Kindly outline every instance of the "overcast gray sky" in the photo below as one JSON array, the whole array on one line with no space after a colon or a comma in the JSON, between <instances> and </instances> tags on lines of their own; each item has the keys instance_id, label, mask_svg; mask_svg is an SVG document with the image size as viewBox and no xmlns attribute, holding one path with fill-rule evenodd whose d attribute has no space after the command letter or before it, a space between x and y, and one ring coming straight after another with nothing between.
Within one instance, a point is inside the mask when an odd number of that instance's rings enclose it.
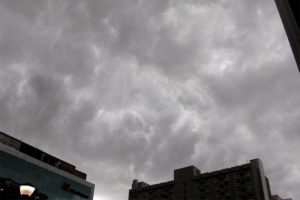
<instances>
[{"instance_id":1,"label":"overcast gray sky","mask_svg":"<svg viewBox=\"0 0 300 200\"><path fill-rule=\"evenodd\" d=\"M299 157L300 123L300 77L279 16L273 0L0 0L0 126L1 130L76 165L78 169L88 173L88 180L96 184L95 200L116 200L127 199L132 179L137 178L152 184L172 179L173 169L193 164L203 171L211 171L245 163L254 158L261 158L264 163L265 171L270 180L272 192L300 200L300 161Z\"/></svg>"}]
</instances>

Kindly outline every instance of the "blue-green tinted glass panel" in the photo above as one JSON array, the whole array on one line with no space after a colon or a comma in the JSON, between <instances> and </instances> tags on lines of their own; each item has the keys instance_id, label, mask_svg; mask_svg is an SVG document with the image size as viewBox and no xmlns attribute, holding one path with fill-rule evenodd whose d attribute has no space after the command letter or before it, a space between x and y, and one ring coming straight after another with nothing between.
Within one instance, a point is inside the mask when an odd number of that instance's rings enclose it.
<instances>
[{"instance_id":1,"label":"blue-green tinted glass panel","mask_svg":"<svg viewBox=\"0 0 300 200\"><path fill-rule=\"evenodd\" d=\"M0 171L1 187L4 188L4 184L8 182L12 185L20 184L29 183L37 188L39 190L34 194L38 194L36 195L36 199L42 200L44 196L47 200L88 200L91 193L91 188L85 185L68 178L61 175L19 158L2 151L0 151ZM4 193L4 189L0 189L0 195ZM40 197L37 196L40 194Z\"/></svg>"}]
</instances>

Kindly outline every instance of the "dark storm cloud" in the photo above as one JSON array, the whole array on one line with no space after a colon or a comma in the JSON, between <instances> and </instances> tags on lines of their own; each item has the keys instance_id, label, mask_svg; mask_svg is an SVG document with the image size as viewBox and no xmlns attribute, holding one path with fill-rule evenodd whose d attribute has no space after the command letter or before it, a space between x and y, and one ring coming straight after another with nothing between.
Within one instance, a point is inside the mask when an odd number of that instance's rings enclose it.
<instances>
[{"instance_id":1,"label":"dark storm cloud","mask_svg":"<svg viewBox=\"0 0 300 200\"><path fill-rule=\"evenodd\" d=\"M300 108L299 76L281 23L273 1L246 0L240 1L216 0L187 1L165 0L117 0L24 1L4 0L0 4L0 125L2 130L77 165L79 169L87 172L89 180L96 183L95 199L125 199L133 177L152 183L172 179L172 169L194 164L206 172L243 163L252 158L260 157L264 162L266 172L270 179L273 192L297 198L300 194L295 186L299 184L299 166L298 153Z\"/></svg>"}]
</instances>

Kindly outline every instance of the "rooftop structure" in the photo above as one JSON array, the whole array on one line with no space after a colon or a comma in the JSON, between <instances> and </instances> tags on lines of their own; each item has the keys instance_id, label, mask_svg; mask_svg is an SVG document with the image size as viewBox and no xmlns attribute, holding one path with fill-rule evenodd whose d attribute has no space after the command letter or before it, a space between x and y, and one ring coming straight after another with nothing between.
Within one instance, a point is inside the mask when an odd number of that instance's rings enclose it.
<instances>
[{"instance_id":1,"label":"rooftop structure","mask_svg":"<svg viewBox=\"0 0 300 200\"><path fill-rule=\"evenodd\" d=\"M77 170L75 166L34 147L8 135L4 133L0 132L0 200L19 200L23 198L22 195L26 195L30 194L30 198L25 199L40 200L52 200L56 199L73 200L93 200L94 185L86 180L86 174Z\"/></svg>"}]
</instances>

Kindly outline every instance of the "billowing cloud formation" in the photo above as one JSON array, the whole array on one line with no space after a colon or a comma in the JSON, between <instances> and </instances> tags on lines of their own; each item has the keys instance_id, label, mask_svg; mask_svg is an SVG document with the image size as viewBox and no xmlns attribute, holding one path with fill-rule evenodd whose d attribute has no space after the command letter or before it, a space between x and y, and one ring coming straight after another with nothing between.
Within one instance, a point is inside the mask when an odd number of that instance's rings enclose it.
<instances>
[{"instance_id":1,"label":"billowing cloud formation","mask_svg":"<svg viewBox=\"0 0 300 200\"><path fill-rule=\"evenodd\" d=\"M180 1L176 0L51 0L46 1L34 0L23 1L3 0L0 4L0 123L1 130L77 165L79 169L88 173L88 179L96 184L95 200L107 200L126 199L133 178L139 178L151 183L172 179L172 169L193 164L205 171L210 171L243 163L250 159L258 157L262 159L274 193L299 199L300 193L297 187L300 183L299 137L300 99L300 78L273 0L197 0Z\"/></svg>"}]
</instances>

